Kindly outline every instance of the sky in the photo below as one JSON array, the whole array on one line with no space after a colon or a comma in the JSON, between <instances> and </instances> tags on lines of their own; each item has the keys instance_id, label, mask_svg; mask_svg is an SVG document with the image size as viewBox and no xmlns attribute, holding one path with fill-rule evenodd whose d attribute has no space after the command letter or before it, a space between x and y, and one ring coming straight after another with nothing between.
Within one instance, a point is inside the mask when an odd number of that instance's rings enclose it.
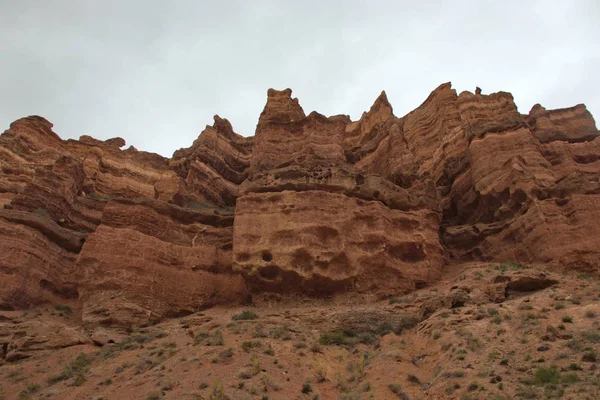
<instances>
[{"instance_id":1,"label":"sky","mask_svg":"<svg viewBox=\"0 0 600 400\"><path fill-rule=\"evenodd\" d=\"M527 113L536 102L550 109L585 103L596 119L600 118L600 0L501 0L362 1L204 0L0 0L0 133L14 120L30 115L41 115L53 123L55 132L65 139L87 134L103 140L118 136L137 148L170 157L174 150L190 146L216 113L230 121L237 133L251 137L266 100L267 90L291 88L307 114L314 110L326 115L346 114L356 121L384 89L398 117L418 107L439 84L450 81L458 92L482 87L484 94L501 90L511 92L521 113Z\"/></svg>"}]
</instances>

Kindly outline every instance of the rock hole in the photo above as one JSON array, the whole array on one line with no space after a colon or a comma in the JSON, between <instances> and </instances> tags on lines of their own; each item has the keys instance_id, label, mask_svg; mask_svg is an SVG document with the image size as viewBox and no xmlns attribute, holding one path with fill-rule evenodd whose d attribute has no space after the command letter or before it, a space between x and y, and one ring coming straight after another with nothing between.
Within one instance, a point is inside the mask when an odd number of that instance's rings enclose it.
<instances>
[{"instance_id":1,"label":"rock hole","mask_svg":"<svg viewBox=\"0 0 600 400\"><path fill-rule=\"evenodd\" d=\"M262 254L262 260L266 262L268 262L272 261L273 257L271 253L267 251L263 251Z\"/></svg>"},{"instance_id":2,"label":"rock hole","mask_svg":"<svg viewBox=\"0 0 600 400\"><path fill-rule=\"evenodd\" d=\"M427 282L423 281L415 281L415 289L419 290L425 288L427 286Z\"/></svg>"},{"instance_id":3,"label":"rock hole","mask_svg":"<svg viewBox=\"0 0 600 400\"><path fill-rule=\"evenodd\" d=\"M451 306L450 308L453 309L463 307L465 303L463 300L462 300L457 299L452 301Z\"/></svg>"},{"instance_id":4,"label":"rock hole","mask_svg":"<svg viewBox=\"0 0 600 400\"><path fill-rule=\"evenodd\" d=\"M358 173L355 177L355 182L357 185L361 185L364 184L365 179L363 175L359 174Z\"/></svg>"},{"instance_id":5,"label":"rock hole","mask_svg":"<svg viewBox=\"0 0 600 400\"><path fill-rule=\"evenodd\" d=\"M387 249L388 254L393 258L402 260L402 261L411 263L423 261L426 257L422 244L418 243L410 242L403 243L393 246L389 246Z\"/></svg>"},{"instance_id":6,"label":"rock hole","mask_svg":"<svg viewBox=\"0 0 600 400\"><path fill-rule=\"evenodd\" d=\"M274 266L267 266L265 267L260 269L259 274L262 278L269 280L274 280L278 277L279 273L279 268Z\"/></svg>"}]
</instances>

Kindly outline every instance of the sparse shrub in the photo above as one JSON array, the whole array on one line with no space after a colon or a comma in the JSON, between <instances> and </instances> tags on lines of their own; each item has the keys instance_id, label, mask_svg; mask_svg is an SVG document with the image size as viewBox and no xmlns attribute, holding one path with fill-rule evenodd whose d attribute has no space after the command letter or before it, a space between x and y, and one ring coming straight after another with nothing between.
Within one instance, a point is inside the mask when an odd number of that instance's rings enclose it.
<instances>
[{"instance_id":1,"label":"sparse shrub","mask_svg":"<svg viewBox=\"0 0 600 400\"><path fill-rule=\"evenodd\" d=\"M265 338L269 336L264 330L264 325L262 324L256 324L255 328L252 334L252 337L255 338Z\"/></svg>"},{"instance_id":2,"label":"sparse shrub","mask_svg":"<svg viewBox=\"0 0 600 400\"><path fill-rule=\"evenodd\" d=\"M358 361L353 361L347 364L347 368L350 373L350 377L347 379L351 382L359 382L363 379L365 375L368 362L367 357L362 353Z\"/></svg>"},{"instance_id":3,"label":"sparse shrub","mask_svg":"<svg viewBox=\"0 0 600 400\"><path fill-rule=\"evenodd\" d=\"M275 326L269 331L269 336L275 339L291 340L291 336L287 330L284 326Z\"/></svg>"},{"instance_id":4,"label":"sparse shrub","mask_svg":"<svg viewBox=\"0 0 600 400\"><path fill-rule=\"evenodd\" d=\"M255 376L256 375L261 372L261 363L259 358L254 355L251 360L251 364L252 372Z\"/></svg>"},{"instance_id":5,"label":"sparse shrub","mask_svg":"<svg viewBox=\"0 0 600 400\"><path fill-rule=\"evenodd\" d=\"M315 377L318 383L321 383L327 380L327 369L326 365L322 362L318 362L314 367L315 373Z\"/></svg>"},{"instance_id":6,"label":"sparse shrub","mask_svg":"<svg viewBox=\"0 0 600 400\"><path fill-rule=\"evenodd\" d=\"M340 330L342 331L337 331L325 333L320 336L319 343L322 345L353 345L359 343L369 344L373 343L375 339L374 335L367 332L361 332L357 333L352 330Z\"/></svg>"},{"instance_id":7,"label":"sparse shrub","mask_svg":"<svg viewBox=\"0 0 600 400\"><path fill-rule=\"evenodd\" d=\"M458 370L453 371L444 373L444 376L447 378L460 378L464 377L464 371Z\"/></svg>"},{"instance_id":8,"label":"sparse shrub","mask_svg":"<svg viewBox=\"0 0 600 400\"><path fill-rule=\"evenodd\" d=\"M175 385L175 381L171 378L167 378L162 382L161 386L161 390L165 391L169 391L174 389Z\"/></svg>"},{"instance_id":9,"label":"sparse shrub","mask_svg":"<svg viewBox=\"0 0 600 400\"><path fill-rule=\"evenodd\" d=\"M162 393L158 391L155 391L148 393L146 397L146 400L158 400L162 398Z\"/></svg>"},{"instance_id":10,"label":"sparse shrub","mask_svg":"<svg viewBox=\"0 0 600 400\"><path fill-rule=\"evenodd\" d=\"M36 383L31 383L27 385L27 392L31 393L35 393L35 392L39 391L40 387L40 385Z\"/></svg>"},{"instance_id":11,"label":"sparse shrub","mask_svg":"<svg viewBox=\"0 0 600 400\"><path fill-rule=\"evenodd\" d=\"M469 350L474 352L480 349L481 349L482 345L480 340L477 338L473 336L469 336L467 339L467 347Z\"/></svg>"},{"instance_id":12,"label":"sparse shrub","mask_svg":"<svg viewBox=\"0 0 600 400\"><path fill-rule=\"evenodd\" d=\"M379 325L376 330L377 334L381 335L382 336L387 334L393 332L393 326L390 322L386 321L387 322L384 322Z\"/></svg>"},{"instance_id":13,"label":"sparse shrub","mask_svg":"<svg viewBox=\"0 0 600 400\"><path fill-rule=\"evenodd\" d=\"M253 320L258 319L258 318L257 314L249 310L245 310L240 313L233 316L232 320L238 321L243 320Z\"/></svg>"},{"instance_id":14,"label":"sparse shrub","mask_svg":"<svg viewBox=\"0 0 600 400\"><path fill-rule=\"evenodd\" d=\"M215 381L214 383L213 381L211 392L209 396L208 400L224 400L228 397L226 397L223 385L220 381Z\"/></svg>"},{"instance_id":15,"label":"sparse shrub","mask_svg":"<svg viewBox=\"0 0 600 400\"><path fill-rule=\"evenodd\" d=\"M582 355L582 361L585 362L595 362L597 361L597 357L596 353L592 350L587 352Z\"/></svg>"},{"instance_id":16,"label":"sparse shrub","mask_svg":"<svg viewBox=\"0 0 600 400\"><path fill-rule=\"evenodd\" d=\"M562 376L561 381L562 383L567 384L575 383L580 381L580 379L578 375L574 373L569 373Z\"/></svg>"},{"instance_id":17,"label":"sparse shrub","mask_svg":"<svg viewBox=\"0 0 600 400\"><path fill-rule=\"evenodd\" d=\"M73 386L79 386L85 382L85 375L92 360L91 357L84 353L80 353L79 355L72 359L68 363L60 374L48 377L48 384L53 384L60 381L69 379L74 377L75 378L72 383Z\"/></svg>"},{"instance_id":18,"label":"sparse shrub","mask_svg":"<svg viewBox=\"0 0 600 400\"><path fill-rule=\"evenodd\" d=\"M221 330L219 329L220 330L216 330L212 337L208 338L207 342L206 340L206 345L209 346L223 346L224 344L224 340L223 335Z\"/></svg>"},{"instance_id":19,"label":"sparse shrub","mask_svg":"<svg viewBox=\"0 0 600 400\"><path fill-rule=\"evenodd\" d=\"M558 384L560 380L560 372L556 366L552 366L547 368L542 367L537 369L534 375L533 382L536 385L541 386L549 384Z\"/></svg>"},{"instance_id":20,"label":"sparse shrub","mask_svg":"<svg viewBox=\"0 0 600 400\"><path fill-rule=\"evenodd\" d=\"M165 331L161 330L158 330L153 334L154 338L158 339L163 338L167 336L167 333Z\"/></svg>"},{"instance_id":21,"label":"sparse shrub","mask_svg":"<svg viewBox=\"0 0 600 400\"><path fill-rule=\"evenodd\" d=\"M57 305L53 308L58 311L63 312L70 315L72 312L72 310L70 306L66 305Z\"/></svg>"},{"instance_id":22,"label":"sparse shrub","mask_svg":"<svg viewBox=\"0 0 600 400\"><path fill-rule=\"evenodd\" d=\"M316 343L311 344L310 348L311 352L316 353L322 353L323 351L319 344L315 342Z\"/></svg>"},{"instance_id":23,"label":"sparse shrub","mask_svg":"<svg viewBox=\"0 0 600 400\"><path fill-rule=\"evenodd\" d=\"M396 326L394 330L395 334L401 334L403 330L408 329L410 329L416 326L420 321L419 317L415 315L411 314L407 314L402 316Z\"/></svg>"},{"instance_id":24,"label":"sparse shrub","mask_svg":"<svg viewBox=\"0 0 600 400\"><path fill-rule=\"evenodd\" d=\"M588 329L590 330L587 330L582 333L582 337L586 340L593 343L600 343L600 332L597 331L593 329Z\"/></svg>"},{"instance_id":25,"label":"sparse shrub","mask_svg":"<svg viewBox=\"0 0 600 400\"><path fill-rule=\"evenodd\" d=\"M233 354L233 352L231 348L227 348L219 353L219 356L221 359L232 358Z\"/></svg>"},{"instance_id":26,"label":"sparse shrub","mask_svg":"<svg viewBox=\"0 0 600 400\"><path fill-rule=\"evenodd\" d=\"M590 310L588 310L587 312L586 310L585 317L591 319L596 318L596 313Z\"/></svg>"},{"instance_id":27,"label":"sparse shrub","mask_svg":"<svg viewBox=\"0 0 600 400\"><path fill-rule=\"evenodd\" d=\"M563 316L562 318L562 322L567 323L573 323L573 320L571 316Z\"/></svg>"},{"instance_id":28,"label":"sparse shrub","mask_svg":"<svg viewBox=\"0 0 600 400\"><path fill-rule=\"evenodd\" d=\"M579 339L570 339L566 344L566 346L572 350L577 351L579 351L583 350L583 344L581 340Z\"/></svg>"},{"instance_id":29,"label":"sparse shrub","mask_svg":"<svg viewBox=\"0 0 600 400\"><path fill-rule=\"evenodd\" d=\"M269 345L263 352L263 354L271 356L274 356L275 353L274 350L270 344Z\"/></svg>"},{"instance_id":30,"label":"sparse shrub","mask_svg":"<svg viewBox=\"0 0 600 400\"><path fill-rule=\"evenodd\" d=\"M516 393L518 399L539 399L539 392L537 388L528 385L524 387L519 387Z\"/></svg>"},{"instance_id":31,"label":"sparse shrub","mask_svg":"<svg viewBox=\"0 0 600 400\"><path fill-rule=\"evenodd\" d=\"M518 309L521 310L533 310L533 306L527 303L523 303L519 305Z\"/></svg>"},{"instance_id":32,"label":"sparse shrub","mask_svg":"<svg viewBox=\"0 0 600 400\"><path fill-rule=\"evenodd\" d=\"M460 389L460 385L461 384L455 383L449 386L445 389L445 393L449 395L453 394L456 390Z\"/></svg>"},{"instance_id":33,"label":"sparse shrub","mask_svg":"<svg viewBox=\"0 0 600 400\"><path fill-rule=\"evenodd\" d=\"M311 393L313 391L312 386L310 382L305 382L302 387L301 392L305 394Z\"/></svg>"},{"instance_id":34,"label":"sparse shrub","mask_svg":"<svg viewBox=\"0 0 600 400\"><path fill-rule=\"evenodd\" d=\"M584 369L579 365L580 364L575 363L571 363L568 368L569 370L574 371L580 371Z\"/></svg>"},{"instance_id":35,"label":"sparse shrub","mask_svg":"<svg viewBox=\"0 0 600 400\"><path fill-rule=\"evenodd\" d=\"M244 351L245 352L249 352L254 348L258 348L262 346L262 343L259 341L244 341L242 344L242 348Z\"/></svg>"},{"instance_id":36,"label":"sparse shrub","mask_svg":"<svg viewBox=\"0 0 600 400\"><path fill-rule=\"evenodd\" d=\"M390 384L389 383L388 387L392 393L393 393L401 399L404 400L408 400L408 396L407 394L403 392L402 387L401 385L394 383Z\"/></svg>"}]
</instances>

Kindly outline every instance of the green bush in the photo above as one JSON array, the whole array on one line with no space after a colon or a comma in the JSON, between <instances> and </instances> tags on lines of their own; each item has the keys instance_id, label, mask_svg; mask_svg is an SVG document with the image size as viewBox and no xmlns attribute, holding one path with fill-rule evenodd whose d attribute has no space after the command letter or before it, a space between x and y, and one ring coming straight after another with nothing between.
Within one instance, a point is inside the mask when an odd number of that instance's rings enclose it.
<instances>
[{"instance_id":1,"label":"green bush","mask_svg":"<svg viewBox=\"0 0 600 400\"><path fill-rule=\"evenodd\" d=\"M206 340L206 345L209 346L223 346L224 344L224 339L221 330L216 330L212 337L208 338L207 342Z\"/></svg>"},{"instance_id":2,"label":"green bush","mask_svg":"<svg viewBox=\"0 0 600 400\"><path fill-rule=\"evenodd\" d=\"M569 373L563 376L562 377L561 382L567 384L575 383L580 381L580 379L578 375L574 373Z\"/></svg>"},{"instance_id":3,"label":"green bush","mask_svg":"<svg viewBox=\"0 0 600 400\"><path fill-rule=\"evenodd\" d=\"M357 332L348 328L343 330L335 331L322 334L319 340L320 345L344 345L351 346L359 343L366 344L373 344L376 340L376 336L369 332Z\"/></svg>"},{"instance_id":4,"label":"green bush","mask_svg":"<svg viewBox=\"0 0 600 400\"><path fill-rule=\"evenodd\" d=\"M253 320L258 319L258 318L257 314L249 310L245 310L240 313L233 316L232 319L237 321L240 320Z\"/></svg>"},{"instance_id":5,"label":"green bush","mask_svg":"<svg viewBox=\"0 0 600 400\"><path fill-rule=\"evenodd\" d=\"M547 368L543 367L542 368L538 368L534 375L533 382L536 385L541 386L549 384L558 384L560 380L560 372L556 366L552 366Z\"/></svg>"},{"instance_id":6,"label":"green bush","mask_svg":"<svg viewBox=\"0 0 600 400\"><path fill-rule=\"evenodd\" d=\"M588 329L582 333L582 337L586 340L593 343L600 343L600 332L597 331L593 329Z\"/></svg>"},{"instance_id":7,"label":"green bush","mask_svg":"<svg viewBox=\"0 0 600 400\"><path fill-rule=\"evenodd\" d=\"M309 382L305 383L304 383L302 387L301 392L305 394L311 393L313 391L312 386Z\"/></svg>"},{"instance_id":8,"label":"green bush","mask_svg":"<svg viewBox=\"0 0 600 400\"><path fill-rule=\"evenodd\" d=\"M55 310L66 313L67 314L71 314L72 312L72 310L70 306L66 305L57 305L53 308L55 308Z\"/></svg>"},{"instance_id":9,"label":"green bush","mask_svg":"<svg viewBox=\"0 0 600 400\"><path fill-rule=\"evenodd\" d=\"M91 357L84 353L80 353L77 357L71 359L60 374L51 376L48 379L48 384L53 384L60 381L69 379L75 376L75 378L72 384L74 386L80 386L85 380L85 375L88 371L88 367L92 361Z\"/></svg>"}]
</instances>

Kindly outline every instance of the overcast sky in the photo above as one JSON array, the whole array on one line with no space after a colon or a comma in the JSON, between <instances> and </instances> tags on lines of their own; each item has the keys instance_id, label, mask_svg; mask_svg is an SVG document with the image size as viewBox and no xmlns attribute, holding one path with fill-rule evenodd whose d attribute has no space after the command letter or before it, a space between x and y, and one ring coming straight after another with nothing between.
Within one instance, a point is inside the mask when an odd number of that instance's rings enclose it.
<instances>
[{"instance_id":1,"label":"overcast sky","mask_svg":"<svg viewBox=\"0 0 600 400\"><path fill-rule=\"evenodd\" d=\"M119 136L137 148L170 156L175 149L189 146L216 113L232 122L235 131L245 136L252 136L269 88L292 88L307 114L314 109L325 115L346 114L357 120L381 92L385 90L397 116L402 116L422 103L431 91L443 82L451 81L458 92L480 86L485 93L502 90L512 92L520 111L525 114L538 101L547 108L561 108L584 102L597 119L600 114L600 0L581 0L365 1L243 0L239 1L165 0L0 0L0 133L13 121L26 115L41 115L54 123L54 130L63 138L76 138L85 133L101 139Z\"/></svg>"}]
</instances>

